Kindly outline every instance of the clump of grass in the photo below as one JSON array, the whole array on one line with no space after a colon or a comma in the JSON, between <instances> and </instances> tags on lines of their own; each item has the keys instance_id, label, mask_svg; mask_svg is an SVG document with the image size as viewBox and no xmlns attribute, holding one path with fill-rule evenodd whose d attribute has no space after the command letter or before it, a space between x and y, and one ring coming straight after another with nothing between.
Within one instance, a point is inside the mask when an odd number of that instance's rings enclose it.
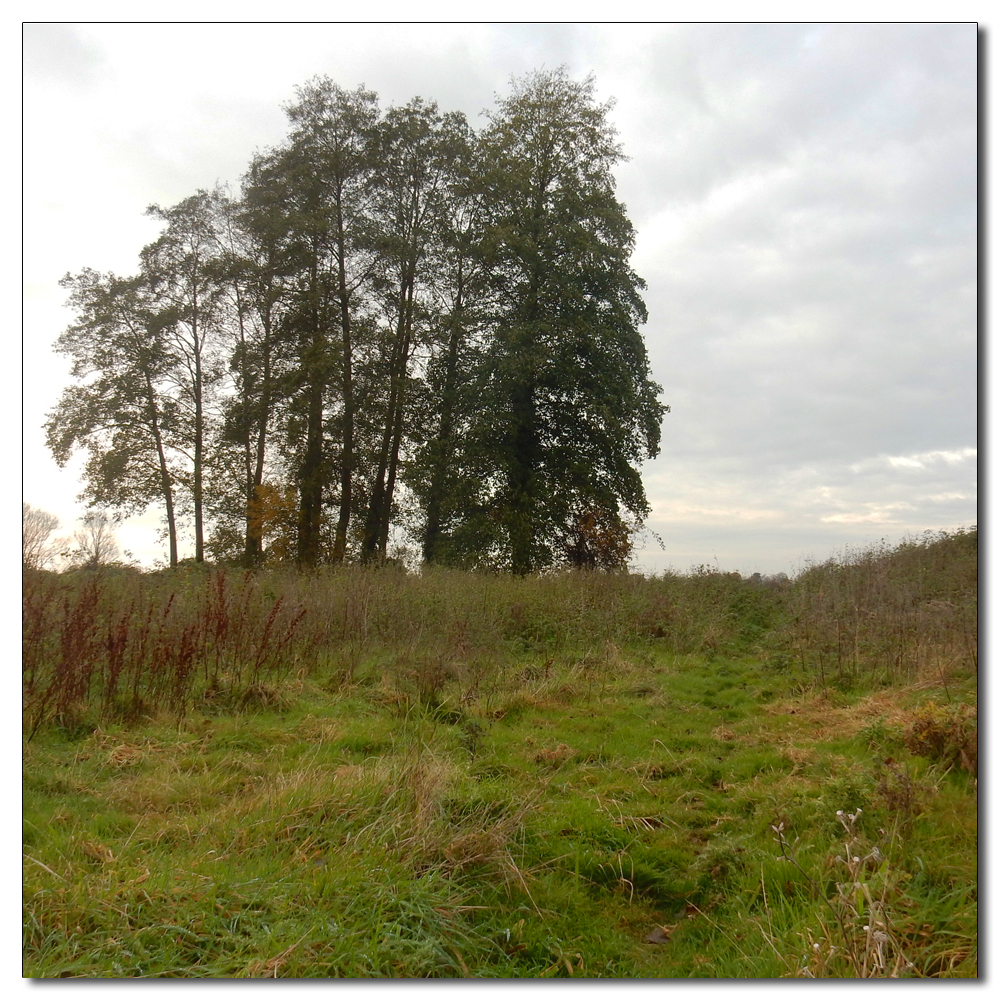
<instances>
[{"instance_id":1,"label":"clump of grass","mask_svg":"<svg viewBox=\"0 0 1000 1000\"><path fill-rule=\"evenodd\" d=\"M25 628L24 717L30 736L48 721L63 725L89 711L102 719L135 719L165 708L181 717L189 708L196 693L249 707L268 699L267 684L286 677L296 669L292 643L305 611L289 606L283 595L269 596L248 576L235 589L224 571L164 581L154 575L89 573L66 577L30 573L25 576Z\"/></svg>"},{"instance_id":2,"label":"clump of grass","mask_svg":"<svg viewBox=\"0 0 1000 1000\"><path fill-rule=\"evenodd\" d=\"M876 793L888 814L892 816L902 837L911 834L914 823L923 812L925 801L932 791L929 787L917 781L907 768L890 757L876 764Z\"/></svg>"},{"instance_id":3,"label":"clump of grass","mask_svg":"<svg viewBox=\"0 0 1000 1000\"><path fill-rule=\"evenodd\" d=\"M930 672L943 674L942 664L964 663L966 671L977 668L978 533L976 527L909 538L894 548L882 543L858 550L847 550L838 558L805 568L788 591L789 618L779 645L796 652L802 666L818 674L822 683L849 689L854 686L903 682Z\"/></svg>"},{"instance_id":4,"label":"clump of grass","mask_svg":"<svg viewBox=\"0 0 1000 1000\"><path fill-rule=\"evenodd\" d=\"M930 700L912 714L901 738L907 749L913 753L949 767L959 767L976 776L978 768L978 739L977 712L974 706L960 704L941 706Z\"/></svg>"}]
</instances>

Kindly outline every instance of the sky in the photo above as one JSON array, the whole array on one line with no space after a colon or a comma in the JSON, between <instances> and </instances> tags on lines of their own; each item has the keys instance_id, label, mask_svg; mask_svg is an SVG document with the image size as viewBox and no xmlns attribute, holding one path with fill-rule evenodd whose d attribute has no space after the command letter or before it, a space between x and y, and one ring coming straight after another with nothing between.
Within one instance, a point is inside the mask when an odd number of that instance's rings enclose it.
<instances>
[{"instance_id":1,"label":"sky","mask_svg":"<svg viewBox=\"0 0 1000 1000\"><path fill-rule=\"evenodd\" d=\"M69 382L68 363L50 347L72 318L57 281L86 267L129 275L159 228L142 213L151 202L168 207L202 188L237 183L255 151L280 143L288 130L282 107L312 75L327 75L347 89L363 84L379 93L384 107L422 96L479 124L515 75L565 65L576 79L593 72L599 98L616 100L610 115L629 160L617 168L618 194L638 232L633 267L647 281L645 336L653 375L672 411L664 419L661 453L642 468L652 515L635 565L647 573L703 565L746 574L787 572L880 541L972 525L977 521L977 35L974 23L868 24L87 24L35 23L24 26L23 499L60 517L62 535L77 527L80 461L59 470L45 446L41 425ZM147 566L166 557L153 511L120 527L119 542Z\"/></svg>"}]
</instances>

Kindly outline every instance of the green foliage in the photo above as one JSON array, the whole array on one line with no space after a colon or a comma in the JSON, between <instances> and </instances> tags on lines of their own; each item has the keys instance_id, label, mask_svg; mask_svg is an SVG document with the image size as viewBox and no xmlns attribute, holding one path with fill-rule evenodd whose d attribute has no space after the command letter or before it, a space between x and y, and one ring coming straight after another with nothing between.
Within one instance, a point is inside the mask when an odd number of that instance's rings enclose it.
<instances>
[{"instance_id":1,"label":"green foliage","mask_svg":"<svg viewBox=\"0 0 1000 1000\"><path fill-rule=\"evenodd\" d=\"M293 556L299 566L388 559L391 525L407 527L427 562L526 572L558 562L620 569L627 562L631 531L648 511L638 465L658 452L662 407L639 330L646 317L641 281L629 267L635 232L614 192L613 166L622 158L605 107L595 103L593 79L577 82L560 69L518 80L479 136L463 117L420 98L383 110L375 93L317 76L295 90L287 140L253 159L236 198L220 188L147 210L165 229L140 255L139 274L127 279L86 270L64 280L76 318L55 346L71 358L77 383L63 393L46 426L49 445L60 464L81 448L88 452L84 497L125 515L162 505L175 566L179 518L190 513L198 562L207 554L250 568ZM292 491L296 516L261 509Z\"/></svg>"},{"instance_id":2,"label":"green foliage","mask_svg":"<svg viewBox=\"0 0 1000 1000\"><path fill-rule=\"evenodd\" d=\"M622 157L607 116L610 107L596 104L592 78L577 83L560 71L533 74L515 83L512 95L503 101L480 138L486 224L484 236L488 266L497 292L488 309L492 332L484 347L477 415L468 434L473 457L466 474L479 480L472 507L453 529L458 540L468 531L477 557L491 556L494 565L522 574L557 561L564 536L595 510L610 530L622 524L619 507L641 519L648 511L637 465L658 452L663 406L656 400L660 390L650 379L645 347L637 327L647 319L640 292L644 285L628 265L635 234L622 206L615 198L612 168Z\"/></svg>"}]
</instances>

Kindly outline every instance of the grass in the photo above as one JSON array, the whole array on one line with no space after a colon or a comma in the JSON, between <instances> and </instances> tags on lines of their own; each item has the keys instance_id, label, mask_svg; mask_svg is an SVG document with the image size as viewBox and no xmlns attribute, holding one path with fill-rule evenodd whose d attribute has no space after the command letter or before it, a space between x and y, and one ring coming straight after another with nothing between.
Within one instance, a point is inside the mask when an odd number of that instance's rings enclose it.
<instances>
[{"instance_id":1,"label":"grass","mask_svg":"<svg viewBox=\"0 0 1000 1000\"><path fill-rule=\"evenodd\" d=\"M26 591L26 629L31 639L24 750L24 975L30 977L314 978L319 977L575 978L962 977L977 976L976 669L961 614L923 634L905 634L907 659L889 670L872 624L854 662L820 672L812 647L795 645L858 583L851 563L823 568L822 602L808 605L798 582L769 586L700 574L658 581L586 575L526 581L441 574L422 580L387 572L325 577L308 586L296 578L105 578L87 593L88 579L38 578ZM120 671L138 700L107 698L107 641L129 610L130 621L151 622L146 650L170 635L191 637L191 680L180 699L152 702L152 692L179 690L171 681ZM946 566L955 585L944 595L886 585L866 607L887 607L885 635L898 637L899 616L927 617L927 600L962 608L967 579L933 547L899 558ZM71 651L90 650L92 688L69 699L56 683ZM279 597L270 635L282 637L285 661L272 657L253 673L258 643ZM84 600L103 624L87 623L71 612ZM203 587L216 588L211 613L197 601ZM179 661L146 653L146 671ZM897 569L875 562L873 572L890 579Z\"/></svg>"},{"instance_id":2,"label":"grass","mask_svg":"<svg viewBox=\"0 0 1000 1000\"><path fill-rule=\"evenodd\" d=\"M762 709L752 698L765 676L754 662L718 661L712 673L692 660L621 653L613 671L587 678L577 662L553 664L547 681L524 683L524 667L512 676L505 703L520 697L518 712L466 708L445 722L423 708L393 701L377 686L342 702L305 683L288 709L103 728L85 735L50 729L27 745L25 764L25 974L31 976L465 976L765 977L800 973L809 942L842 949L826 900L838 898L831 866L844 841L836 810L864 808L867 837L880 844L895 873L889 888L895 939L920 974L976 974L975 784L970 774L911 755L904 745L907 719L920 717L924 699L942 692L918 686L893 690L893 732L879 746L896 754L892 772L872 756L868 733L889 699L776 692L778 702ZM706 704L713 678L724 691L752 692L733 709ZM774 825L799 839L795 868L782 859ZM972 678L950 677L951 690L973 696ZM670 939L654 946L645 941L658 927ZM843 974L831 963L813 974Z\"/></svg>"}]
</instances>

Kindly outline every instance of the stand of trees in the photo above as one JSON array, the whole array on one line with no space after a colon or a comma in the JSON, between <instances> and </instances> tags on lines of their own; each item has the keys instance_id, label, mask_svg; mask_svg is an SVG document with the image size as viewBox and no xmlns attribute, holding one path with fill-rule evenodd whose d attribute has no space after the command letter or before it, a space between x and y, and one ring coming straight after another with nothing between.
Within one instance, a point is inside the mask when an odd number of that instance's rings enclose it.
<instances>
[{"instance_id":1,"label":"stand of trees","mask_svg":"<svg viewBox=\"0 0 1000 1000\"><path fill-rule=\"evenodd\" d=\"M61 570L83 568L93 569L118 562L122 553L115 536L115 522L105 511L93 509L87 511L81 519L81 527L70 537L50 538L51 534L59 527L58 517L23 501L22 506L22 568L33 570Z\"/></svg>"},{"instance_id":2,"label":"stand of trees","mask_svg":"<svg viewBox=\"0 0 1000 1000\"><path fill-rule=\"evenodd\" d=\"M628 265L635 233L615 193L612 169L623 156L591 78L577 83L561 70L518 80L478 136L463 117L421 99L381 112L376 94L316 78L297 90L285 143L254 157L237 194L202 190L171 208L150 207L165 229L141 254L138 274L126 278L87 270L63 280L77 317L55 345L72 359L75 383L64 392L46 425L49 446L61 464L82 447L88 454L83 499L124 515L161 505L171 564L177 563L180 525L193 529L196 560L293 561L301 566L386 558L392 524L406 527L427 562L528 572L555 563L613 568L627 561L629 532L649 512L637 465L658 453L662 413L639 328L646 318L641 280Z\"/></svg>"}]
</instances>

